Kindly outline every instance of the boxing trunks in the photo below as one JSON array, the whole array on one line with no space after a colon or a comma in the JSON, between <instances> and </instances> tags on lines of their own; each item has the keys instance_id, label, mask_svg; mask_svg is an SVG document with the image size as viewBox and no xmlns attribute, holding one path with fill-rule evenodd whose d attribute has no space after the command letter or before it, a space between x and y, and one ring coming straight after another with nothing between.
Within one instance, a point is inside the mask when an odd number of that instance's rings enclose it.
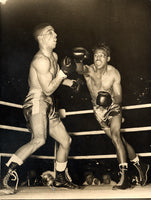
<instances>
[{"instance_id":1,"label":"boxing trunks","mask_svg":"<svg viewBox=\"0 0 151 200\"><path fill-rule=\"evenodd\" d=\"M94 113L96 117L97 121L98 121L102 128L108 128L110 127L110 123L111 119L115 116L120 115L122 116L121 107L119 105L115 104L112 103L110 107L108 109L104 109L103 107L96 105L93 106Z\"/></svg>"},{"instance_id":2,"label":"boxing trunks","mask_svg":"<svg viewBox=\"0 0 151 200\"><path fill-rule=\"evenodd\" d=\"M55 112L54 102L52 97L51 96L47 96L41 91L43 90L37 89L33 89L32 91L31 89L25 99L23 106L23 113L27 123L27 128L31 131L29 120L32 115L38 114L42 114L49 118L49 120L53 126L59 124L57 123L61 121L60 120L59 116L57 112Z\"/></svg>"}]
</instances>

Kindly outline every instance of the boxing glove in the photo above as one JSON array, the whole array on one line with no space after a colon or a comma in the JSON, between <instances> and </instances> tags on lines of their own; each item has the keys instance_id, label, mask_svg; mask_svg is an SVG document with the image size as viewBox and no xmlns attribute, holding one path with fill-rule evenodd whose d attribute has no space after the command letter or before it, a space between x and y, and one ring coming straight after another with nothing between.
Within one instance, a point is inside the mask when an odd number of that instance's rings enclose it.
<instances>
[{"instance_id":1,"label":"boxing glove","mask_svg":"<svg viewBox=\"0 0 151 200\"><path fill-rule=\"evenodd\" d=\"M50 171L45 171L47 172L43 172L43 174L41 176L43 185L49 186L53 186L54 181L54 177L52 175Z\"/></svg>"},{"instance_id":2,"label":"boxing glove","mask_svg":"<svg viewBox=\"0 0 151 200\"><path fill-rule=\"evenodd\" d=\"M112 99L110 93L103 91L99 91L97 96L96 101L97 105L102 106L104 108L108 108L112 103Z\"/></svg>"},{"instance_id":3,"label":"boxing glove","mask_svg":"<svg viewBox=\"0 0 151 200\"><path fill-rule=\"evenodd\" d=\"M83 63L84 60L88 58L89 54L87 50L85 48L81 47L75 47L72 52L74 60L76 63Z\"/></svg>"},{"instance_id":4,"label":"boxing glove","mask_svg":"<svg viewBox=\"0 0 151 200\"><path fill-rule=\"evenodd\" d=\"M74 81L72 86L71 87L74 92L77 93L79 92L82 85L84 85L83 79L82 81L80 78L76 78L78 79Z\"/></svg>"},{"instance_id":5,"label":"boxing glove","mask_svg":"<svg viewBox=\"0 0 151 200\"><path fill-rule=\"evenodd\" d=\"M61 62L61 70L62 70L64 74L69 75L71 73L72 69L72 62L70 57L66 56Z\"/></svg>"}]
</instances>

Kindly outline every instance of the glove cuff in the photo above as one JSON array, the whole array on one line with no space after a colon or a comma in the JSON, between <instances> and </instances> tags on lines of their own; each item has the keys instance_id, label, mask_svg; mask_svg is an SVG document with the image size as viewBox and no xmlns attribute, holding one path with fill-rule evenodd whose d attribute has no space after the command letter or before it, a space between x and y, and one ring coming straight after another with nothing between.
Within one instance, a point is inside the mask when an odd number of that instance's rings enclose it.
<instances>
[{"instance_id":1,"label":"glove cuff","mask_svg":"<svg viewBox=\"0 0 151 200\"><path fill-rule=\"evenodd\" d=\"M67 76L61 69L58 73L58 75L59 77L64 79L68 77Z\"/></svg>"},{"instance_id":2,"label":"glove cuff","mask_svg":"<svg viewBox=\"0 0 151 200\"><path fill-rule=\"evenodd\" d=\"M74 81L71 87L73 90L76 90L78 85L76 81Z\"/></svg>"}]
</instances>

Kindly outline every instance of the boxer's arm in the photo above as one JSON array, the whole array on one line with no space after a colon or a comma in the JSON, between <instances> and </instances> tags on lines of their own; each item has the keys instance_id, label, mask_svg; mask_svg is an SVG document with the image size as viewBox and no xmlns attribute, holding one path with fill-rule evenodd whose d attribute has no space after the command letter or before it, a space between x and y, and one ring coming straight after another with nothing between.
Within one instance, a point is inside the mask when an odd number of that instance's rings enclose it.
<instances>
[{"instance_id":1,"label":"boxer's arm","mask_svg":"<svg viewBox=\"0 0 151 200\"><path fill-rule=\"evenodd\" d=\"M62 85L69 86L67 87L72 87L73 83L77 81L76 80L70 79L65 79L64 81L63 79Z\"/></svg>"},{"instance_id":2,"label":"boxer's arm","mask_svg":"<svg viewBox=\"0 0 151 200\"><path fill-rule=\"evenodd\" d=\"M35 63L34 61L34 66L36 70L39 83L44 93L48 96L52 94L59 86L63 80L67 77L61 70L59 70L56 77L54 79L51 73L50 72L50 66L51 68L49 60L46 58L38 58L40 59L36 59Z\"/></svg>"},{"instance_id":3,"label":"boxer's arm","mask_svg":"<svg viewBox=\"0 0 151 200\"><path fill-rule=\"evenodd\" d=\"M66 79L63 81L63 85L65 85L69 87L73 90L74 93L78 93L79 92L81 87L84 83L79 77L77 80L74 80Z\"/></svg>"},{"instance_id":4,"label":"boxer's arm","mask_svg":"<svg viewBox=\"0 0 151 200\"><path fill-rule=\"evenodd\" d=\"M75 47L72 52L74 61L76 65L76 69L77 73L81 74L85 75L84 74L88 73L87 65L84 65L84 60L87 60L89 56L89 53L85 48L81 47Z\"/></svg>"},{"instance_id":5,"label":"boxer's arm","mask_svg":"<svg viewBox=\"0 0 151 200\"><path fill-rule=\"evenodd\" d=\"M113 86L113 102L114 104L118 104L121 105L122 101L122 91L121 82L121 78L120 74L116 69L115 74L115 76Z\"/></svg>"},{"instance_id":6,"label":"boxer's arm","mask_svg":"<svg viewBox=\"0 0 151 200\"><path fill-rule=\"evenodd\" d=\"M89 65L83 65L82 70L83 75L89 75L89 74L90 69L89 71L90 67Z\"/></svg>"},{"instance_id":7,"label":"boxer's arm","mask_svg":"<svg viewBox=\"0 0 151 200\"><path fill-rule=\"evenodd\" d=\"M70 57L66 56L66 57L62 59L61 64L61 70L68 76L70 73L71 75L73 71L74 74L75 72L73 68L72 61ZM64 85L73 88L71 89L76 89L76 86L77 88L79 84L78 84L77 80L70 79L66 78L67 79L63 80L62 85Z\"/></svg>"}]
</instances>

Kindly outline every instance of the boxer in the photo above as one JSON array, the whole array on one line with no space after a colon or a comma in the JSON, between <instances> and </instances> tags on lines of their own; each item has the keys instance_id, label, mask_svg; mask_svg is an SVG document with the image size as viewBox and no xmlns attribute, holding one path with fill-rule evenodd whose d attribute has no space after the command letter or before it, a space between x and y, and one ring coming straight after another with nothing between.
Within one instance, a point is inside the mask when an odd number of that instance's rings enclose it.
<instances>
[{"instance_id":1,"label":"boxer","mask_svg":"<svg viewBox=\"0 0 151 200\"><path fill-rule=\"evenodd\" d=\"M149 169L149 165L141 162L139 158L130 144L129 145L120 132L122 117L122 111L121 107L122 103L122 96L121 77L118 69L113 66L109 64L111 58L110 53L110 49L107 45L103 43L99 43L94 47L93 52L93 59L94 63L90 65L84 65L83 60L88 56L84 48L82 48L78 48L78 54L76 47L73 52L74 59L78 66L80 60L82 70L81 68L80 74L84 74L83 75L86 81L87 86L91 96L91 99L95 116L101 127L104 131L109 137L114 145L117 153L117 158L119 163L119 167L121 176L119 181L112 189L126 189L131 187L127 174L128 170L128 165L127 154L128 152L128 157L138 171L139 175L139 182L143 187L147 181L147 173ZM81 54L79 53L80 49L81 49Z\"/></svg>"},{"instance_id":2,"label":"boxer","mask_svg":"<svg viewBox=\"0 0 151 200\"><path fill-rule=\"evenodd\" d=\"M27 158L42 146L45 144L47 136L47 124L49 124L49 135L56 140L59 144L59 146L56 157L56 177L54 181L54 186L59 187L64 187L73 189L79 187L68 180L66 175L65 170L67 166L67 161L70 147L71 143L71 138L67 132L65 127L55 109L55 105L53 97L53 94L59 86L61 84L71 87L76 88L75 80L71 80L67 78L72 66L71 65L70 59L66 58L63 61L61 68L58 64L58 56L53 50L55 49L57 41L57 35L53 27L49 24L41 24L35 28L34 32L34 36L37 41L39 45L39 50L34 57L30 65L28 81L29 85L29 91L26 97L24 102L23 109L24 115L27 122L27 126L31 134L31 141L19 148L8 161L6 165L8 169L6 174L3 180L3 186L11 191L9 192L12 193L17 189L17 185L14 189L9 185L10 181L16 181L18 184L17 168L22 165Z\"/></svg>"}]
</instances>

